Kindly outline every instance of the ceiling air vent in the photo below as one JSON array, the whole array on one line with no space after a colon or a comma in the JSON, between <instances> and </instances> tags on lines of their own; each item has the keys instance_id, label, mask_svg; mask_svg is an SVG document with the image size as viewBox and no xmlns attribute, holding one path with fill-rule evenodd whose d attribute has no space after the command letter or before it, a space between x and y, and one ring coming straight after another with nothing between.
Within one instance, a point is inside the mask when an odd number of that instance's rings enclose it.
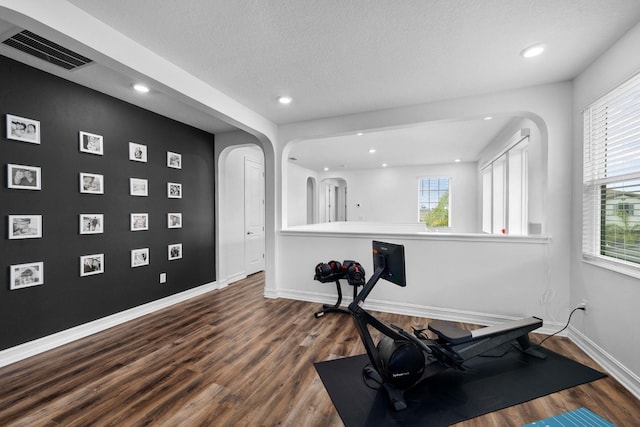
<instances>
[{"instance_id":1,"label":"ceiling air vent","mask_svg":"<svg viewBox=\"0 0 640 427\"><path fill-rule=\"evenodd\" d=\"M68 70L72 70L94 61L29 31L25 30L3 41L3 43L7 45L39 58L48 62L64 68Z\"/></svg>"}]
</instances>

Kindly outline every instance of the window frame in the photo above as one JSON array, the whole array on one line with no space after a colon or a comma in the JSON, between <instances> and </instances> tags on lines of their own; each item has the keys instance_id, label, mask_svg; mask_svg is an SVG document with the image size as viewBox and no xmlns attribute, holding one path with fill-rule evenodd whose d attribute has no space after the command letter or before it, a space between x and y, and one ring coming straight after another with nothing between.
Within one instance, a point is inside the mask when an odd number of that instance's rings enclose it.
<instances>
[{"instance_id":1,"label":"window frame","mask_svg":"<svg viewBox=\"0 0 640 427\"><path fill-rule=\"evenodd\" d=\"M418 192L418 210L417 214L418 218L418 222L425 224L425 227L432 228L452 228L451 215L451 206L452 182L452 178L449 176L419 176L417 180ZM425 223L427 222L422 221L421 214L421 205L423 202L421 201L422 189L422 181L426 180L433 181L447 180L447 189L446 193L448 194L447 207L447 226L432 226ZM436 207L439 202L442 195L441 195L436 203Z\"/></svg>"},{"instance_id":2,"label":"window frame","mask_svg":"<svg viewBox=\"0 0 640 427\"><path fill-rule=\"evenodd\" d=\"M528 236L528 203L529 193L528 188L530 129L524 127L514 134L503 149L480 168L480 172L482 191L482 232L489 234L495 234Z\"/></svg>"},{"instance_id":3,"label":"window frame","mask_svg":"<svg viewBox=\"0 0 640 427\"><path fill-rule=\"evenodd\" d=\"M638 187L640 180L640 72L616 87L592 103L583 110L583 128L582 233L582 261L631 276L640 278L640 261L628 261L635 250L624 248L622 252L627 260L608 255L604 246L607 242L606 225L614 225L608 216L615 215L621 204L608 196L609 191ZM619 128L625 128L625 135L620 137ZM610 255L619 248L608 250ZM632 211L639 212L634 206L630 206Z\"/></svg>"}]
</instances>

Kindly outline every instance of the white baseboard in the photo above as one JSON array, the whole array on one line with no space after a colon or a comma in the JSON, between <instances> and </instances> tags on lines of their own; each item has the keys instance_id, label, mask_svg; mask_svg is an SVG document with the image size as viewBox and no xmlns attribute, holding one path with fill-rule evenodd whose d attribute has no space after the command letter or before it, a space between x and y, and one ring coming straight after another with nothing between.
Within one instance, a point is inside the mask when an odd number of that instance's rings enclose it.
<instances>
[{"instance_id":1,"label":"white baseboard","mask_svg":"<svg viewBox=\"0 0 640 427\"><path fill-rule=\"evenodd\" d=\"M421 317L432 319L445 320L487 326L495 325L512 320L517 320L517 317L513 317L445 308L433 307L407 303L401 303L378 300L369 298L366 302L366 306L368 310L392 313L411 316ZM327 304L333 304L337 301L337 296L332 299L326 293L298 291L292 290L279 290L277 297ZM535 331L545 334L549 334L554 333L561 329L564 325L554 322L545 321L544 326ZM343 295L341 306L346 307L353 300L352 296ZM562 336L565 334L558 334Z\"/></svg>"},{"instance_id":2,"label":"white baseboard","mask_svg":"<svg viewBox=\"0 0 640 427\"><path fill-rule=\"evenodd\" d=\"M85 337L159 310L219 288L215 281L192 289L157 300L93 321L74 327L13 347L0 351L0 367L5 366Z\"/></svg>"},{"instance_id":3,"label":"white baseboard","mask_svg":"<svg viewBox=\"0 0 640 427\"><path fill-rule=\"evenodd\" d=\"M636 398L640 399L640 377L629 370L622 364L587 337L576 329L570 326L568 335L571 340L590 357L606 370L609 374L619 382L633 394Z\"/></svg>"}]
</instances>

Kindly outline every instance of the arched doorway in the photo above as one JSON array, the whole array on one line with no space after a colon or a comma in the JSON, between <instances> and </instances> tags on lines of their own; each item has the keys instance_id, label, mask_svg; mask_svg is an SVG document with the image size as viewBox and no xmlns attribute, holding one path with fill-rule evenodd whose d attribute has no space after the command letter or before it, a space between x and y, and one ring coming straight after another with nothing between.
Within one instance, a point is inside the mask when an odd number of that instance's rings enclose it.
<instances>
[{"instance_id":1,"label":"arched doorway","mask_svg":"<svg viewBox=\"0 0 640 427\"><path fill-rule=\"evenodd\" d=\"M307 217L306 224L313 224L317 222L316 219L317 215L316 214L317 199L316 188L316 180L312 177L308 177L306 185L306 207Z\"/></svg>"}]
</instances>

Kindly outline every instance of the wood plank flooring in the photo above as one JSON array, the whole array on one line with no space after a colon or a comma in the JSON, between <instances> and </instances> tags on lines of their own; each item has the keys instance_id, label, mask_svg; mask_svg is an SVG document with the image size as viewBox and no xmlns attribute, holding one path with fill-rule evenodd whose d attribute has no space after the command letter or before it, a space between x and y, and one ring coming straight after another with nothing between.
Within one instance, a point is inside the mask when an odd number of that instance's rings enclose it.
<instances>
[{"instance_id":1,"label":"wood plank flooring","mask_svg":"<svg viewBox=\"0 0 640 427\"><path fill-rule=\"evenodd\" d=\"M319 304L281 299L263 299L264 276L257 274L221 290L211 292L155 313L0 369L0 426L324 426L343 426L313 366L313 362L365 353L352 321L345 315L329 314L317 320L313 315ZM640 416L640 402L612 378L606 378L458 424L462 426L517 426L580 407L586 407L615 423L619 427L636 425ZM545 342L546 347L587 365L601 369L567 339L554 337ZM407 327L429 323L426 319L380 313L381 319Z\"/></svg>"}]
</instances>

